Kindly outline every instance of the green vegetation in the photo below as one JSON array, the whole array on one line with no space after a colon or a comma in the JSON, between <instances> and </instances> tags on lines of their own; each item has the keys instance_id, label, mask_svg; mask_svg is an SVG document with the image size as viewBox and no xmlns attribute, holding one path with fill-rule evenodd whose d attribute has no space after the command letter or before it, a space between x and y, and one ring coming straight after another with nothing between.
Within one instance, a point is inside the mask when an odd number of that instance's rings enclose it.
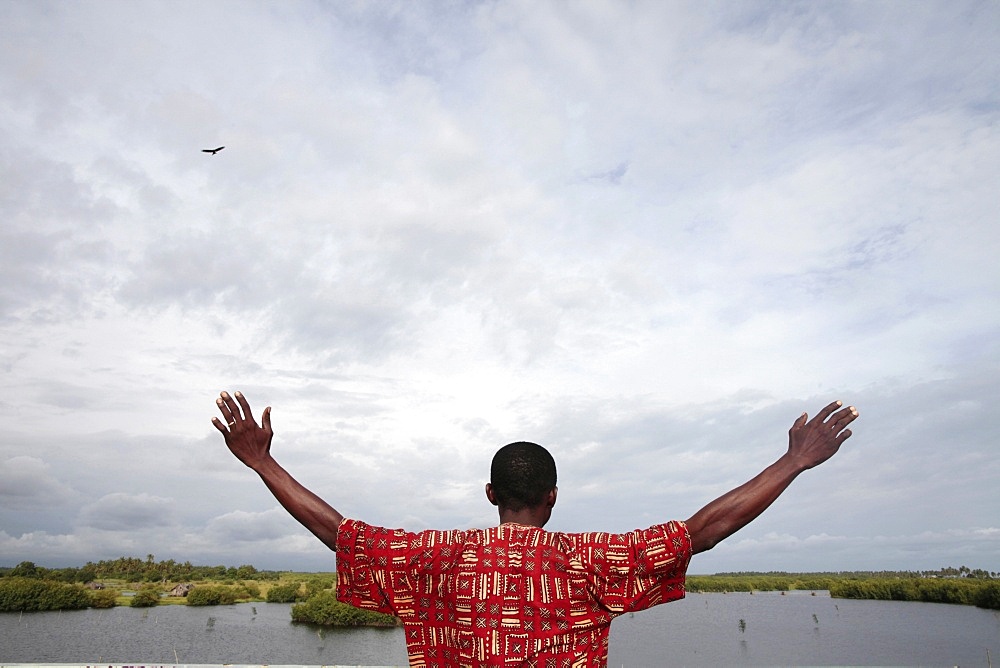
<instances>
[{"instance_id":1,"label":"green vegetation","mask_svg":"<svg viewBox=\"0 0 1000 668\"><path fill-rule=\"evenodd\" d=\"M305 581L305 596L308 598L324 590L335 587L337 577L320 574Z\"/></svg>"},{"instance_id":2,"label":"green vegetation","mask_svg":"<svg viewBox=\"0 0 1000 668\"><path fill-rule=\"evenodd\" d=\"M733 592L811 590L829 590L832 597L841 598L931 602L971 605L991 609L1000 609L1000 574L978 569L963 567L957 569L951 567L933 571L909 572L904 571L815 573L787 573L781 572L759 573L727 573L705 576L688 576L687 590L691 592Z\"/></svg>"},{"instance_id":3,"label":"green vegetation","mask_svg":"<svg viewBox=\"0 0 1000 668\"><path fill-rule=\"evenodd\" d=\"M89 562L82 568L47 569L26 561L11 568L0 568L0 612L63 610L130 605L134 607L185 604L194 606L227 605L242 601L297 603L292 608L292 621L341 626L391 626L399 623L394 617L365 611L337 602L332 589L336 582L335 574L259 571L251 565L207 567L169 561L156 562L151 554L144 561L126 556L112 561ZM964 567L934 571L830 572L823 573L749 572L688 576L687 589L691 592L735 592L807 590L829 590L832 597L845 598L953 603L1000 610L1000 573ZM186 597L168 594L175 584L193 585ZM79 582L102 583L89 590Z\"/></svg>"},{"instance_id":4,"label":"green vegetation","mask_svg":"<svg viewBox=\"0 0 1000 668\"><path fill-rule=\"evenodd\" d=\"M266 601L274 603L293 603L303 599L299 592L301 585L302 584L298 581L275 585L269 589L266 596Z\"/></svg>"},{"instance_id":5,"label":"green vegetation","mask_svg":"<svg viewBox=\"0 0 1000 668\"><path fill-rule=\"evenodd\" d=\"M113 589L102 589L100 590L94 590L90 592L91 602L90 607L101 609L113 608L117 605L119 596L117 591Z\"/></svg>"},{"instance_id":6,"label":"green vegetation","mask_svg":"<svg viewBox=\"0 0 1000 668\"><path fill-rule=\"evenodd\" d=\"M187 561L181 563L171 560L156 561L154 555L148 554L145 560L134 557L122 557L112 560L89 562L82 567L76 568L46 569L26 560L12 568L0 568L0 577L26 577L69 582L90 582L98 580L122 580L128 582L174 582L204 580L236 580L275 581L281 576L277 571L258 571L253 565L242 565L237 567L215 566L196 566Z\"/></svg>"},{"instance_id":7,"label":"green vegetation","mask_svg":"<svg viewBox=\"0 0 1000 668\"><path fill-rule=\"evenodd\" d=\"M305 593L301 591L299 581L291 581L286 584L273 587L268 593L268 601L279 597L288 602L296 600L300 601L291 607L291 618L295 622L329 626L362 626L391 627L401 625L400 620L394 616L361 609L337 601L334 589L336 582L335 576L319 574L307 578L303 582Z\"/></svg>"},{"instance_id":8,"label":"green vegetation","mask_svg":"<svg viewBox=\"0 0 1000 668\"><path fill-rule=\"evenodd\" d=\"M130 601L130 607L152 607L159 604L160 596L160 592L159 588L146 586L137 591Z\"/></svg>"},{"instance_id":9,"label":"green vegetation","mask_svg":"<svg viewBox=\"0 0 1000 668\"><path fill-rule=\"evenodd\" d=\"M844 580L833 582L829 588L831 596L839 598L932 602L978 606L983 608L1000 610L1000 581L967 578L956 579L900 578L882 578L862 580Z\"/></svg>"},{"instance_id":10,"label":"green vegetation","mask_svg":"<svg viewBox=\"0 0 1000 668\"><path fill-rule=\"evenodd\" d=\"M263 601L263 592L274 583L280 583L282 575L274 571L259 571L250 564L237 567L213 566L193 566L188 562L178 564L172 560L157 562L151 554L145 561L132 557L124 557L110 561L90 562L82 568L47 569L27 560L13 567L0 568L0 611L68 610L86 608L109 608L118 605L137 607L178 604L201 605L231 604L240 601ZM168 594L174 584L196 584L191 593L198 591L192 598ZM321 580L321 576L310 574L299 579L308 585ZM172 574L176 579L163 579L164 574ZM325 574L325 581L332 582L331 575ZM80 582L91 583L85 588Z\"/></svg>"},{"instance_id":11,"label":"green vegetation","mask_svg":"<svg viewBox=\"0 0 1000 668\"><path fill-rule=\"evenodd\" d=\"M308 623L331 626L378 626L387 627L398 626L401 622L393 616L360 609L337 601L334 591L324 590L312 595L304 602L293 605L291 612L292 620L296 622Z\"/></svg>"},{"instance_id":12,"label":"green vegetation","mask_svg":"<svg viewBox=\"0 0 1000 668\"><path fill-rule=\"evenodd\" d=\"M242 590L242 594L239 598L244 598L258 600L261 598L261 590L260 586L253 582L242 582L237 585L238 588Z\"/></svg>"},{"instance_id":13,"label":"green vegetation","mask_svg":"<svg viewBox=\"0 0 1000 668\"><path fill-rule=\"evenodd\" d=\"M0 612L67 610L88 608L92 601L89 591L80 585L49 581L26 577L5 577L0 580Z\"/></svg>"},{"instance_id":14,"label":"green vegetation","mask_svg":"<svg viewBox=\"0 0 1000 668\"><path fill-rule=\"evenodd\" d=\"M760 573L745 573L741 574L723 574L704 576L688 576L686 588L689 592L705 593L806 590L825 590L837 576L817 574Z\"/></svg>"},{"instance_id":15,"label":"green vegetation","mask_svg":"<svg viewBox=\"0 0 1000 668\"><path fill-rule=\"evenodd\" d=\"M241 597L241 592L237 588L221 585L213 585L207 586L197 585L187 594L186 601L188 606L230 605L236 603Z\"/></svg>"}]
</instances>

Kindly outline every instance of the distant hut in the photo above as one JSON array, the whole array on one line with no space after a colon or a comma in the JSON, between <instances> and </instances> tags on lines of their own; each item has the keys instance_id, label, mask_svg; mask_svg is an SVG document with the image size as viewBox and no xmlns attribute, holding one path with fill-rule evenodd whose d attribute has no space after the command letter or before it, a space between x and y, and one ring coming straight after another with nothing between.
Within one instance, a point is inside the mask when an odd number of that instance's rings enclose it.
<instances>
[{"instance_id":1,"label":"distant hut","mask_svg":"<svg viewBox=\"0 0 1000 668\"><path fill-rule=\"evenodd\" d=\"M85 588L92 590L104 590L106 587L105 583L95 582L92 581L85 584Z\"/></svg>"},{"instance_id":2,"label":"distant hut","mask_svg":"<svg viewBox=\"0 0 1000 668\"><path fill-rule=\"evenodd\" d=\"M168 592L168 596L173 596L184 597L195 587L191 584L178 584Z\"/></svg>"}]
</instances>

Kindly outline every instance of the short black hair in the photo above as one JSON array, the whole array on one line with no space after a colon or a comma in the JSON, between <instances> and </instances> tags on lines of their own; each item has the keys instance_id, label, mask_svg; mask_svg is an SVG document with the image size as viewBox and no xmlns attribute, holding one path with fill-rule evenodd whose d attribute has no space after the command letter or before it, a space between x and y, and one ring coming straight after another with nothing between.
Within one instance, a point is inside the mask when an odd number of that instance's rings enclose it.
<instances>
[{"instance_id":1,"label":"short black hair","mask_svg":"<svg viewBox=\"0 0 1000 668\"><path fill-rule=\"evenodd\" d=\"M509 444L501 448L494 456L491 467L491 483L497 504L505 508L515 511L541 506L546 496L556 485L557 480L555 461L549 452L543 447L534 443L521 441Z\"/></svg>"}]
</instances>

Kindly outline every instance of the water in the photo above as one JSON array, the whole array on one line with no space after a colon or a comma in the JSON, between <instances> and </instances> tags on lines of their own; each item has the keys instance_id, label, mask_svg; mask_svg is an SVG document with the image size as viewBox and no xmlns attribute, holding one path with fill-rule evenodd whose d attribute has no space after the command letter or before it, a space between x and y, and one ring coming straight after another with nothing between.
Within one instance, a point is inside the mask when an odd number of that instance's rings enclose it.
<instances>
[{"instance_id":1,"label":"water","mask_svg":"<svg viewBox=\"0 0 1000 668\"><path fill-rule=\"evenodd\" d=\"M687 598L631 616L626 615L613 621L608 666L641 666L664 665L703 666L743 665L766 666L781 665L988 666L987 649L994 665L1000 666L1000 612L971 607L929 603L833 599L825 592L754 593L689 594Z\"/></svg>"},{"instance_id":2,"label":"water","mask_svg":"<svg viewBox=\"0 0 1000 668\"><path fill-rule=\"evenodd\" d=\"M987 649L995 665L1000 665L1000 612L941 604L831 599L826 593L790 592L784 596L774 593L690 594L683 600L617 619L612 626L608 666L843 665L987 666ZM168 606L145 609L122 608L44 613L0 613L0 663L246 664L297 665L407 665L402 629L331 629L290 623L289 605L260 603L205 607Z\"/></svg>"},{"instance_id":3,"label":"water","mask_svg":"<svg viewBox=\"0 0 1000 668\"><path fill-rule=\"evenodd\" d=\"M112 609L33 613L0 613L0 662L165 664L182 663L192 664L407 665L405 643L401 629L336 629L291 623L289 604L252 603L227 606L192 607L177 605L140 609L117 607Z\"/></svg>"}]
</instances>

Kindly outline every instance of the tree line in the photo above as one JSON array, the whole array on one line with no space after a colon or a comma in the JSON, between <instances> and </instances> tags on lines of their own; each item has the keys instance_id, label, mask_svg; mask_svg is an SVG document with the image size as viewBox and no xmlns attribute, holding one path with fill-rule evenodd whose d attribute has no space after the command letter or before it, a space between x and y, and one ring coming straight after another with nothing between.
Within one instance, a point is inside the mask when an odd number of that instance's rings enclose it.
<instances>
[{"instance_id":1,"label":"tree line","mask_svg":"<svg viewBox=\"0 0 1000 668\"><path fill-rule=\"evenodd\" d=\"M919 571L863 571L827 573L750 572L724 573L707 576L692 575L687 578L687 590L691 592L749 592L758 591L825 590L834 598L933 602L976 606L1000 611L1000 573L964 567L958 568L948 567L937 570Z\"/></svg>"},{"instance_id":2,"label":"tree line","mask_svg":"<svg viewBox=\"0 0 1000 668\"><path fill-rule=\"evenodd\" d=\"M960 578L983 579L1000 579L1000 572L988 571L984 569L971 569L964 565L957 568L950 566L934 570L908 571L894 571L890 570L874 571L801 572L794 573L781 571L757 572L750 571L744 572L725 572L714 574L721 577L772 576L779 577L843 578L863 579L876 578Z\"/></svg>"},{"instance_id":3,"label":"tree line","mask_svg":"<svg viewBox=\"0 0 1000 668\"><path fill-rule=\"evenodd\" d=\"M183 599L175 597L170 600L193 606L233 604L237 602L263 600L280 603L295 603L291 612L294 621L340 626L365 625L394 625L394 618L356 609L336 601L334 590L336 580L332 574L297 574L282 581L277 571L260 571L249 564L236 567L183 565L171 560L157 562L151 554L145 560L129 557L88 563L80 568L47 569L26 561L10 568L0 567L0 611L31 611L113 607L120 604L141 607L163 604L171 583L198 581ZM737 592L805 590L828 590L833 597L845 598L935 602L971 605L1000 610L1000 574L963 567L948 567L933 571L860 571L831 573L745 572L687 577L687 589L691 592ZM89 589L83 585L101 580L129 582L102 589Z\"/></svg>"},{"instance_id":4,"label":"tree line","mask_svg":"<svg viewBox=\"0 0 1000 668\"><path fill-rule=\"evenodd\" d=\"M861 580L844 580L833 583L829 589L831 596L841 598L879 600L934 602L975 606L988 609L1000 610L1000 581L993 579L969 578L910 578L884 578Z\"/></svg>"},{"instance_id":5,"label":"tree line","mask_svg":"<svg viewBox=\"0 0 1000 668\"><path fill-rule=\"evenodd\" d=\"M198 583L186 591L183 599L176 596L165 598L170 587L167 583L133 582L134 591L125 592L120 584L101 589L89 589L79 582L68 582L47 578L48 574L66 575L58 570L45 572L24 562L14 568L6 569L0 578L0 612L27 612L97 608L110 608L120 604L135 607L151 607L172 601L191 606L212 606L264 600L276 603L293 603L290 612L293 622L309 623L330 626L398 626L400 621L392 616L359 609L337 601L335 591L336 578L331 574L296 574L293 579L264 585L266 592L262 596L262 586L251 580L211 580Z\"/></svg>"},{"instance_id":6,"label":"tree line","mask_svg":"<svg viewBox=\"0 0 1000 668\"><path fill-rule=\"evenodd\" d=\"M0 567L0 577L21 577L71 583L84 583L107 579L123 580L129 582L176 582L194 580L278 580L280 575L277 571L259 570L252 565L228 566L197 566L188 561L180 563L172 559L156 561L154 555L148 554L144 560L137 557L125 556L116 559L87 562L83 567L45 568L26 560L13 567Z\"/></svg>"}]
</instances>

